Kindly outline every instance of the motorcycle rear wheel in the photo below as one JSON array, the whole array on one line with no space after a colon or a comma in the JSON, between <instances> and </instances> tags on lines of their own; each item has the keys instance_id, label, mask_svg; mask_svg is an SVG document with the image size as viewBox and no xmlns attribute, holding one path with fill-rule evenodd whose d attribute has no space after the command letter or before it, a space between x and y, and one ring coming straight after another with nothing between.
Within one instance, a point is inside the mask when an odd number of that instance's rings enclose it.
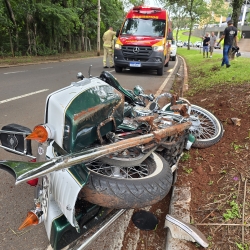
<instances>
[{"instance_id":1,"label":"motorcycle rear wheel","mask_svg":"<svg viewBox=\"0 0 250 250\"><path fill-rule=\"evenodd\" d=\"M168 164L162 157L155 153L153 153L140 164L135 166L123 167L112 166L108 164L98 161L86 164L86 165L90 172L88 182L79 193L79 197L83 198L89 202L105 207L121 209L136 208L140 208L155 204L166 196L171 188L173 179L172 171Z\"/></svg>"}]
</instances>

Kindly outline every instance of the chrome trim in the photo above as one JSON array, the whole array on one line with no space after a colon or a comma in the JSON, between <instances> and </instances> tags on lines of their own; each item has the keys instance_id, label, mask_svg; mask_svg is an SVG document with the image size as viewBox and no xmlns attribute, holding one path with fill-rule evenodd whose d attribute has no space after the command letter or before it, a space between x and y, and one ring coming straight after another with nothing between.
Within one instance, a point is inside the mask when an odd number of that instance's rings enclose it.
<instances>
[{"instance_id":1,"label":"chrome trim","mask_svg":"<svg viewBox=\"0 0 250 250\"><path fill-rule=\"evenodd\" d=\"M80 250L84 249L88 246L95 240L99 237L101 233L102 233L116 220L127 210L125 209L120 209L122 210L118 210L115 214L113 214L111 218L106 221L105 221L99 225L99 227L95 233L93 235L86 239L81 242L75 246L69 249L74 250Z\"/></svg>"},{"instance_id":2,"label":"chrome trim","mask_svg":"<svg viewBox=\"0 0 250 250\"><path fill-rule=\"evenodd\" d=\"M2 131L2 133L13 134L28 135L32 133L18 132L14 131L0 130L0 134Z\"/></svg>"},{"instance_id":3,"label":"chrome trim","mask_svg":"<svg viewBox=\"0 0 250 250\"><path fill-rule=\"evenodd\" d=\"M26 150L24 150L24 152L17 151L4 146L0 145L0 148L2 148L13 153L14 153L25 156L35 159L36 159L36 156L30 155L25 153Z\"/></svg>"}]
</instances>

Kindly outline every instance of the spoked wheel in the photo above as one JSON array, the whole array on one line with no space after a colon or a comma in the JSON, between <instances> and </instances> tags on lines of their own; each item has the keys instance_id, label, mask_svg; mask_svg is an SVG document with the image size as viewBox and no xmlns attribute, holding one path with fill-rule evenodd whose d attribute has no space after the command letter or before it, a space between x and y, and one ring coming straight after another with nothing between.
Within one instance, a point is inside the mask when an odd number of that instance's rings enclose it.
<instances>
[{"instance_id":1,"label":"spoked wheel","mask_svg":"<svg viewBox=\"0 0 250 250\"><path fill-rule=\"evenodd\" d=\"M79 196L90 202L101 206L113 208L140 208L157 203L159 201L165 197L171 188L173 175L167 162L162 157L155 153L153 153L140 164L133 166L121 167L112 165L98 161L87 163L86 166L90 172L88 182L79 193Z\"/></svg>"},{"instance_id":2,"label":"spoked wheel","mask_svg":"<svg viewBox=\"0 0 250 250\"><path fill-rule=\"evenodd\" d=\"M191 146L198 148L204 148L209 147L217 143L222 137L224 132L223 127L221 123L213 114L206 110L196 105L191 105L191 112L190 117L192 120L192 125L189 129L189 131L196 139L193 145Z\"/></svg>"},{"instance_id":3,"label":"spoked wheel","mask_svg":"<svg viewBox=\"0 0 250 250\"><path fill-rule=\"evenodd\" d=\"M224 131L223 127L220 121L211 113L207 110L200 107L201 106L193 105L192 103L191 108L191 112L190 116L192 124L193 125L189 128L189 132L195 137L195 141L192 145L192 147L199 148L206 148L211 146L215 144L222 138ZM166 104L162 109L162 110L167 111L171 110L170 108L171 104Z\"/></svg>"},{"instance_id":4,"label":"spoked wheel","mask_svg":"<svg viewBox=\"0 0 250 250\"><path fill-rule=\"evenodd\" d=\"M101 162L109 164L114 166L124 167L128 167L137 165L142 163L151 153L152 152L150 152L146 154L141 153L140 149L135 147L128 149L118 153L114 153L100 159Z\"/></svg>"}]
</instances>

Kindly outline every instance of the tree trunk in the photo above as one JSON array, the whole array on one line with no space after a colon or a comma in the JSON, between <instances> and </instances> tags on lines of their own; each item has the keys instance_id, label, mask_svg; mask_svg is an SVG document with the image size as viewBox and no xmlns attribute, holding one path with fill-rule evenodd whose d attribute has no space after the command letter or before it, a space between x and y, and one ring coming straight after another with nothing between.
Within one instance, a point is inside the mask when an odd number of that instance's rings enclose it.
<instances>
[{"instance_id":1,"label":"tree trunk","mask_svg":"<svg viewBox=\"0 0 250 250\"><path fill-rule=\"evenodd\" d=\"M13 24L14 27L13 30L15 34L15 38L14 47L13 44L11 45L13 46L12 51L17 52L18 52L18 30L15 18L15 16L10 3L9 0L4 0L10 19ZM11 36L11 31L10 34ZM13 55L14 57L14 54Z\"/></svg>"},{"instance_id":2,"label":"tree trunk","mask_svg":"<svg viewBox=\"0 0 250 250\"><path fill-rule=\"evenodd\" d=\"M26 18L26 22L27 36L28 44L28 48L26 52L26 54L31 55L32 51L31 53L31 41L30 34L29 23L28 25L29 21L28 23L28 17Z\"/></svg>"},{"instance_id":3,"label":"tree trunk","mask_svg":"<svg viewBox=\"0 0 250 250\"><path fill-rule=\"evenodd\" d=\"M37 47L36 40L37 30L37 26L35 22L34 27L34 38L33 36L34 42L34 48L35 54L37 57Z\"/></svg>"},{"instance_id":4,"label":"tree trunk","mask_svg":"<svg viewBox=\"0 0 250 250\"><path fill-rule=\"evenodd\" d=\"M78 40L78 51L80 54L81 50L81 37L79 35Z\"/></svg>"},{"instance_id":5,"label":"tree trunk","mask_svg":"<svg viewBox=\"0 0 250 250\"><path fill-rule=\"evenodd\" d=\"M84 31L82 27L81 30L81 51L84 51Z\"/></svg>"},{"instance_id":6,"label":"tree trunk","mask_svg":"<svg viewBox=\"0 0 250 250\"><path fill-rule=\"evenodd\" d=\"M232 13L232 20L234 24L234 25L237 29L238 25L238 20L241 12L241 8L244 1L245 0L233 0L232 3L233 12Z\"/></svg>"},{"instance_id":7,"label":"tree trunk","mask_svg":"<svg viewBox=\"0 0 250 250\"><path fill-rule=\"evenodd\" d=\"M71 33L69 30L68 37L68 51L71 52Z\"/></svg>"},{"instance_id":8,"label":"tree trunk","mask_svg":"<svg viewBox=\"0 0 250 250\"><path fill-rule=\"evenodd\" d=\"M236 28L238 27L238 20L241 12L241 8L244 1L245 0L233 0L232 3L233 12L232 13L232 19L233 23ZM232 53L232 50L230 50L229 55L228 55L230 59L234 59L235 58L235 54ZM234 43L233 46L235 45Z\"/></svg>"},{"instance_id":9,"label":"tree trunk","mask_svg":"<svg viewBox=\"0 0 250 250\"><path fill-rule=\"evenodd\" d=\"M10 47L13 58L14 56L14 52L12 39L11 30L9 30L10 43Z\"/></svg>"}]
</instances>

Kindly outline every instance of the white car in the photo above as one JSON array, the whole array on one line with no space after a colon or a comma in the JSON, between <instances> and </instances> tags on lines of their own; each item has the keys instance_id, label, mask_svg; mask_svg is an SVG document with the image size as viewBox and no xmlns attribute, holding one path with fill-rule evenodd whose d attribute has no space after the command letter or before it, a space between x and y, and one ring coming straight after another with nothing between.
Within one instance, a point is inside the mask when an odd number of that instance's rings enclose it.
<instances>
[{"instance_id":1,"label":"white car","mask_svg":"<svg viewBox=\"0 0 250 250\"><path fill-rule=\"evenodd\" d=\"M203 43L200 41L198 41L194 43L194 46L200 48L204 47L203 46Z\"/></svg>"},{"instance_id":2,"label":"white car","mask_svg":"<svg viewBox=\"0 0 250 250\"><path fill-rule=\"evenodd\" d=\"M170 58L173 62L174 61L176 60L177 48L176 41L174 40L172 40L170 50Z\"/></svg>"},{"instance_id":3,"label":"white car","mask_svg":"<svg viewBox=\"0 0 250 250\"><path fill-rule=\"evenodd\" d=\"M177 40L177 44L176 42L177 47L183 47L183 43L180 39L178 42Z\"/></svg>"}]
</instances>

